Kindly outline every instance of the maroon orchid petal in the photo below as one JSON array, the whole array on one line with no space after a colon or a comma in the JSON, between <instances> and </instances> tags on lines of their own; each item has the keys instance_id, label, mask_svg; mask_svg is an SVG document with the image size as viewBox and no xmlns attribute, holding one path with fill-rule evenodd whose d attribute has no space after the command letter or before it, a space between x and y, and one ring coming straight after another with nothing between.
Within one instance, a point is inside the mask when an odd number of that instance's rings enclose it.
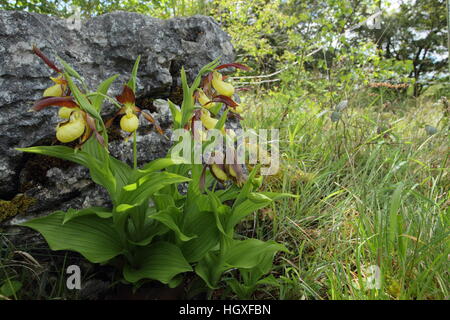
<instances>
[{"instance_id":1,"label":"maroon orchid petal","mask_svg":"<svg viewBox=\"0 0 450 320\"><path fill-rule=\"evenodd\" d=\"M34 45L33 46L33 52L47 64L50 68L59 73L62 73L62 71L47 57Z\"/></svg>"},{"instance_id":2,"label":"maroon orchid petal","mask_svg":"<svg viewBox=\"0 0 450 320\"><path fill-rule=\"evenodd\" d=\"M30 111L39 111L47 107L52 106L63 107L74 108L79 107L73 99L73 97L45 97L34 104Z\"/></svg>"},{"instance_id":3,"label":"maroon orchid petal","mask_svg":"<svg viewBox=\"0 0 450 320\"><path fill-rule=\"evenodd\" d=\"M201 85L199 86L203 89L204 93L208 96L211 96L212 94L212 88L211 84L213 77L213 73L209 72L206 76L205 75L202 79Z\"/></svg>"},{"instance_id":4,"label":"maroon orchid petal","mask_svg":"<svg viewBox=\"0 0 450 320\"><path fill-rule=\"evenodd\" d=\"M234 171L236 175L235 179L238 186L242 186L245 182L247 179L247 177L243 171L243 170L242 166L235 163L231 164L230 165L230 166Z\"/></svg>"},{"instance_id":5,"label":"maroon orchid petal","mask_svg":"<svg viewBox=\"0 0 450 320\"><path fill-rule=\"evenodd\" d=\"M147 121L148 121L154 125L159 134L164 135L164 131L162 129L157 123L155 119L150 115L147 113L143 111L141 111L141 113Z\"/></svg>"},{"instance_id":6,"label":"maroon orchid petal","mask_svg":"<svg viewBox=\"0 0 450 320\"><path fill-rule=\"evenodd\" d=\"M218 102L223 103L230 107L234 108L238 106L238 104L229 97L222 95L218 95L214 97L213 96L212 102Z\"/></svg>"},{"instance_id":7,"label":"maroon orchid petal","mask_svg":"<svg viewBox=\"0 0 450 320\"><path fill-rule=\"evenodd\" d=\"M97 141L103 146L105 146L105 141L103 137L98 131L96 127L94 119L89 115L85 113L85 120L88 126L93 133L94 131ZM90 134L89 135L90 137Z\"/></svg>"},{"instance_id":8,"label":"maroon orchid petal","mask_svg":"<svg viewBox=\"0 0 450 320\"><path fill-rule=\"evenodd\" d=\"M206 180L206 173L207 165L203 165L203 168L200 176L199 183L199 188L202 192L205 188Z\"/></svg>"},{"instance_id":9,"label":"maroon orchid petal","mask_svg":"<svg viewBox=\"0 0 450 320\"><path fill-rule=\"evenodd\" d=\"M129 103L134 104L135 102L135 95L133 91L129 86L125 85L124 86L122 93L118 96L116 96L117 101L118 101L123 104Z\"/></svg>"},{"instance_id":10,"label":"maroon orchid petal","mask_svg":"<svg viewBox=\"0 0 450 320\"><path fill-rule=\"evenodd\" d=\"M193 136L195 134L194 131L194 122L196 121L200 121L201 117L201 115L202 111L199 109L197 109L193 111L193 115L191 119L190 127L189 128L189 123L185 125L184 129L187 130L191 130Z\"/></svg>"},{"instance_id":11,"label":"maroon orchid petal","mask_svg":"<svg viewBox=\"0 0 450 320\"><path fill-rule=\"evenodd\" d=\"M237 113L230 113L226 116L228 116L228 118L233 118L233 117L241 121L245 119L239 114Z\"/></svg>"},{"instance_id":12,"label":"maroon orchid petal","mask_svg":"<svg viewBox=\"0 0 450 320\"><path fill-rule=\"evenodd\" d=\"M109 119L105 122L105 127L108 128L111 126L116 117L120 115L125 113L123 109L123 108L121 109L115 113L113 117Z\"/></svg>"},{"instance_id":13,"label":"maroon orchid petal","mask_svg":"<svg viewBox=\"0 0 450 320\"><path fill-rule=\"evenodd\" d=\"M227 63L229 64L224 64L220 65L214 69L216 70L220 70L226 68L232 67L243 70L248 71L251 69L249 67L239 63Z\"/></svg>"}]
</instances>

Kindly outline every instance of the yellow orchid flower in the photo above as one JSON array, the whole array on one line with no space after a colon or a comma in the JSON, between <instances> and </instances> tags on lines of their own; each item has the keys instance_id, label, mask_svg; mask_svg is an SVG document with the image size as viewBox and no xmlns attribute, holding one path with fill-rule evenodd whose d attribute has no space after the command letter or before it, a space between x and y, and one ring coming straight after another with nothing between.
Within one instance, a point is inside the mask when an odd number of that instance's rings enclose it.
<instances>
[{"instance_id":1,"label":"yellow orchid flower","mask_svg":"<svg viewBox=\"0 0 450 320\"><path fill-rule=\"evenodd\" d=\"M74 111L70 118L68 122L58 124L56 131L56 137L60 142L65 143L71 142L81 137L85 131L87 126L86 122L81 112L79 111Z\"/></svg>"},{"instance_id":2,"label":"yellow orchid flower","mask_svg":"<svg viewBox=\"0 0 450 320\"><path fill-rule=\"evenodd\" d=\"M58 113L60 117L68 120L58 124L56 128L56 137L60 142L65 143L71 142L79 138L81 144L87 141L94 132L96 137L100 144L104 145L105 141L101 134L97 131L95 122L93 118L79 107L72 97L46 97L36 102L30 110L31 111L38 111L51 106L61 107Z\"/></svg>"},{"instance_id":3,"label":"yellow orchid flower","mask_svg":"<svg viewBox=\"0 0 450 320\"><path fill-rule=\"evenodd\" d=\"M213 88L217 91L219 95L223 95L229 97L233 96L235 90L232 84L224 82L222 79L222 75L219 72L215 71L213 73L212 80L212 84Z\"/></svg>"},{"instance_id":4,"label":"yellow orchid flower","mask_svg":"<svg viewBox=\"0 0 450 320\"><path fill-rule=\"evenodd\" d=\"M52 77L49 78L56 84L46 89L43 94L44 97L60 97L64 96L67 89L67 83L65 79L64 79L62 75L61 75L57 77L56 78Z\"/></svg>"},{"instance_id":5,"label":"yellow orchid flower","mask_svg":"<svg viewBox=\"0 0 450 320\"><path fill-rule=\"evenodd\" d=\"M121 118L120 122L120 126L122 130L132 133L133 132L138 129L139 124L139 120L137 116L128 108L128 109L125 115Z\"/></svg>"},{"instance_id":6,"label":"yellow orchid flower","mask_svg":"<svg viewBox=\"0 0 450 320\"><path fill-rule=\"evenodd\" d=\"M229 179L228 175L226 174L224 170L221 169L219 165L215 164L212 164L210 167L211 171L216 178L221 181L225 181Z\"/></svg>"},{"instance_id":7,"label":"yellow orchid flower","mask_svg":"<svg viewBox=\"0 0 450 320\"><path fill-rule=\"evenodd\" d=\"M143 111L135 105L135 95L132 89L128 85L124 85L122 92L119 96L116 96L117 101L123 104L123 107L110 119L105 123L105 127L110 127L117 116L123 115L120 121L120 126L122 130L131 133L135 132L139 126L139 121L138 114L142 114L146 120L154 124L157 131L162 135L165 133L163 131L151 115Z\"/></svg>"},{"instance_id":8,"label":"yellow orchid flower","mask_svg":"<svg viewBox=\"0 0 450 320\"><path fill-rule=\"evenodd\" d=\"M125 115L121 118L120 125L121 129L127 132L131 133L137 130L139 124L139 120L135 113L136 108L135 103L135 95L133 91L129 86L125 85L121 94L115 98L125 106L120 110L120 113Z\"/></svg>"},{"instance_id":9,"label":"yellow orchid flower","mask_svg":"<svg viewBox=\"0 0 450 320\"><path fill-rule=\"evenodd\" d=\"M202 89L198 88L200 89L197 89L197 99L200 104L204 107L208 109L212 107L213 105L214 104L209 102L212 101L209 99Z\"/></svg>"},{"instance_id":10,"label":"yellow orchid flower","mask_svg":"<svg viewBox=\"0 0 450 320\"><path fill-rule=\"evenodd\" d=\"M218 120L214 118L212 118L210 112L206 110L202 110L200 118L204 127L209 130L214 129L216 125L218 122Z\"/></svg>"},{"instance_id":11,"label":"yellow orchid flower","mask_svg":"<svg viewBox=\"0 0 450 320\"><path fill-rule=\"evenodd\" d=\"M69 119L70 117L70 116L74 110L74 108L65 107L61 107L58 112L58 116L63 119Z\"/></svg>"}]
</instances>

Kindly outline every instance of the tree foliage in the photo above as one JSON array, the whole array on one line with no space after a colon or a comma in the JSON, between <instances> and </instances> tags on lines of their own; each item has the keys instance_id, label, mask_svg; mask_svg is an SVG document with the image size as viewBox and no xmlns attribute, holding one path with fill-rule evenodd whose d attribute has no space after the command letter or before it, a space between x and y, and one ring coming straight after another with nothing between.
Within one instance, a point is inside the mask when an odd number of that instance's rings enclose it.
<instances>
[{"instance_id":1,"label":"tree foliage","mask_svg":"<svg viewBox=\"0 0 450 320\"><path fill-rule=\"evenodd\" d=\"M199 14L213 16L231 36L238 56L238 60L253 67L253 75L270 74L282 69L292 73L291 79L300 73L309 72L308 78L338 81L337 88L353 83L365 84L372 82L414 83L414 91L417 95L427 83L438 80L448 81L448 58L446 42L446 9L444 0L404 0L397 11L389 11L388 6L391 1L385 0L370 1L366 0L351 0L347 1L329 0L310 1L306 0L253 0L249 1L213 0L152 0L148 1L128 0L71 0L15 1L0 3L0 9L13 10L25 10L65 17L70 16L74 7L80 8L81 14L86 17L98 15L117 10L133 11L161 18ZM377 26L367 24L367 19L379 9L382 13Z\"/></svg>"}]
</instances>

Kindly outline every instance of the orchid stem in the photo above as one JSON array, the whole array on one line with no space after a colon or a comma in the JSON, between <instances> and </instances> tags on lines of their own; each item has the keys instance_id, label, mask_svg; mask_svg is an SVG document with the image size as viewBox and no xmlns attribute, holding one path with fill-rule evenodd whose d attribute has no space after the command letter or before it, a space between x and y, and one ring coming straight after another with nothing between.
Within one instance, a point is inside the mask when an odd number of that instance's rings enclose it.
<instances>
[{"instance_id":1,"label":"orchid stem","mask_svg":"<svg viewBox=\"0 0 450 320\"><path fill-rule=\"evenodd\" d=\"M137 167L137 140L136 129L133 134L133 168L136 169Z\"/></svg>"}]
</instances>

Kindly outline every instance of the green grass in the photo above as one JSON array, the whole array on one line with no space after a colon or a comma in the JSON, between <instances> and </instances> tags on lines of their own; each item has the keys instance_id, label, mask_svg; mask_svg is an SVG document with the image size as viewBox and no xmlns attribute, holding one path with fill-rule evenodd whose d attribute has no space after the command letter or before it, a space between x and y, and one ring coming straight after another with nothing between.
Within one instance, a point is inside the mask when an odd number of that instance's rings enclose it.
<instances>
[{"instance_id":1,"label":"green grass","mask_svg":"<svg viewBox=\"0 0 450 320\"><path fill-rule=\"evenodd\" d=\"M308 99L295 102L283 102L277 95L264 97L247 95L244 102L249 111L244 114L246 128L280 128L281 171L276 175L267 177L264 184L266 190L297 193L299 198L276 203L271 209L259 213L253 230L257 237L284 242L294 254L278 256L275 272L280 278L281 286L278 291L262 292L261 297L288 299L449 299L449 217L448 134L441 104L435 101L407 100L386 105L382 101L363 93L352 98L339 123L330 121L330 108ZM367 284L370 266L378 266L381 274L379 289L371 289ZM424 130L424 124L438 125L438 133L430 136Z\"/></svg>"}]
</instances>

